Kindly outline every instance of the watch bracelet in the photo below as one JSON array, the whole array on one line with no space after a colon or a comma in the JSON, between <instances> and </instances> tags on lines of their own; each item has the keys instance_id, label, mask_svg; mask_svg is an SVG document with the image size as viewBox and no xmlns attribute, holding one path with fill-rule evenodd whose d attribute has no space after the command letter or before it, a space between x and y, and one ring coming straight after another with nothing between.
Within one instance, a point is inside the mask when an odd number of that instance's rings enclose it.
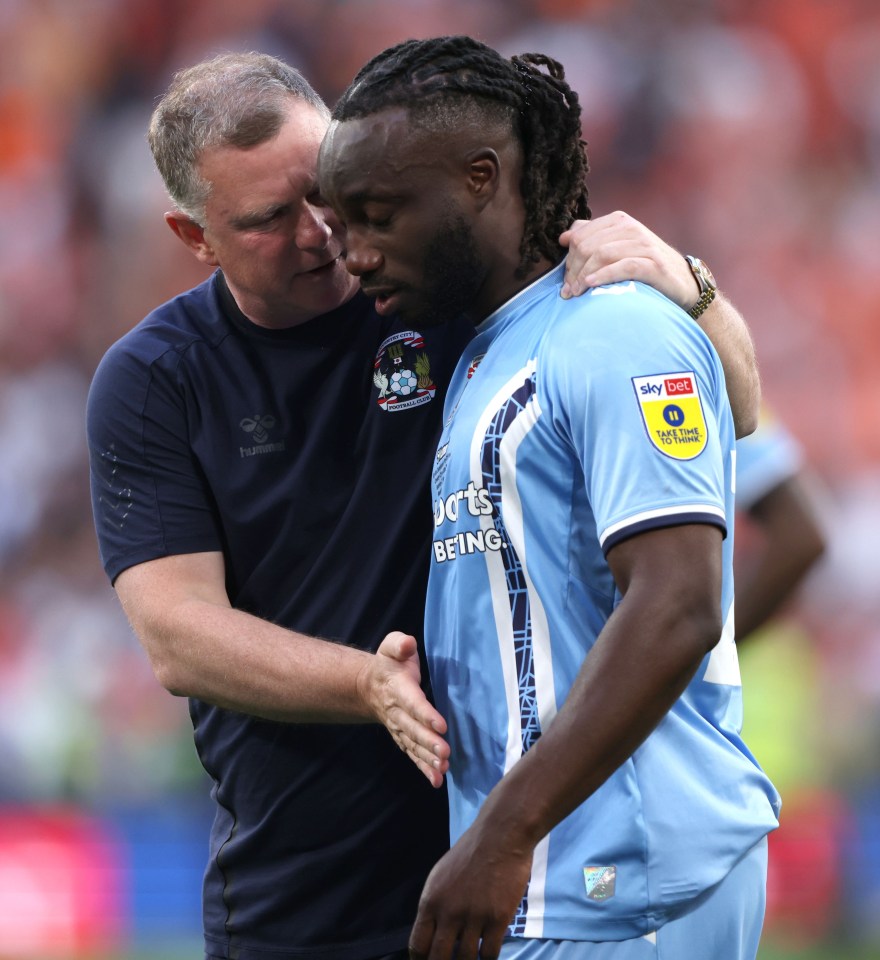
<instances>
[{"instance_id":1,"label":"watch bracelet","mask_svg":"<svg viewBox=\"0 0 880 960\"><path fill-rule=\"evenodd\" d=\"M696 302L687 312L692 319L696 319L700 317L714 300L717 293L717 288L711 287L702 293Z\"/></svg>"}]
</instances>

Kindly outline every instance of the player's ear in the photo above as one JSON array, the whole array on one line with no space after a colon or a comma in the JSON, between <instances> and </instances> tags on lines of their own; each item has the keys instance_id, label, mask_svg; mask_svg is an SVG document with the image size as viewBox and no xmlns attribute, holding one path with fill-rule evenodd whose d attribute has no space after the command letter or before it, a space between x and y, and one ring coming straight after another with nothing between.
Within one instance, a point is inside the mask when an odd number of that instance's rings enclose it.
<instances>
[{"instance_id":1,"label":"player's ear","mask_svg":"<svg viewBox=\"0 0 880 960\"><path fill-rule=\"evenodd\" d=\"M218 261L211 246L205 237L204 228L191 218L179 211L175 210L164 213L164 218L169 227L190 250L200 262L210 266L218 266Z\"/></svg>"},{"instance_id":2,"label":"player's ear","mask_svg":"<svg viewBox=\"0 0 880 960\"><path fill-rule=\"evenodd\" d=\"M501 162L496 151L489 147L481 147L471 152L466 158L468 178L468 187L480 210L485 205L495 196L499 188L501 175Z\"/></svg>"}]
</instances>

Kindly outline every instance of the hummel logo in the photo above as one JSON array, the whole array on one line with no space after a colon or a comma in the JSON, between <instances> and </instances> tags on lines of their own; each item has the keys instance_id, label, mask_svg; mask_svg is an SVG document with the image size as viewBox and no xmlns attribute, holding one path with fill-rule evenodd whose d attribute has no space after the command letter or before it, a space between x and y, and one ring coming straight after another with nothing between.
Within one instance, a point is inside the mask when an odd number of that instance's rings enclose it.
<instances>
[{"instance_id":1,"label":"hummel logo","mask_svg":"<svg viewBox=\"0 0 880 960\"><path fill-rule=\"evenodd\" d=\"M276 418L271 415L256 415L252 417L248 417L240 420L240 426L246 433L252 434L256 444L249 447L240 447L240 454L242 458L264 453L282 451L287 447L284 440L272 443L268 442L271 430L276 426Z\"/></svg>"},{"instance_id":2,"label":"hummel logo","mask_svg":"<svg viewBox=\"0 0 880 960\"><path fill-rule=\"evenodd\" d=\"M240 423L241 428L248 433L253 433L253 438L258 444L265 443L268 439L269 435L268 431L274 428L276 421L274 417L270 415L256 415L252 418L244 418Z\"/></svg>"}]
</instances>

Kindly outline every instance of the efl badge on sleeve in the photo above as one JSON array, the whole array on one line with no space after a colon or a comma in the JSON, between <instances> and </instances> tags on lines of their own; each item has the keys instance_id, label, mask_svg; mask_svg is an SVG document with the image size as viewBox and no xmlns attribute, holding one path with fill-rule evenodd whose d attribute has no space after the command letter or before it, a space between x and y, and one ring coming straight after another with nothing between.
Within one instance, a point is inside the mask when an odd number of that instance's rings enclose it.
<instances>
[{"instance_id":1,"label":"efl badge on sleeve","mask_svg":"<svg viewBox=\"0 0 880 960\"><path fill-rule=\"evenodd\" d=\"M698 456L706 446L707 433L700 395L695 374L691 371L631 378L638 399L644 424L651 442L662 453L676 460L689 460Z\"/></svg>"},{"instance_id":2,"label":"efl badge on sleeve","mask_svg":"<svg viewBox=\"0 0 880 960\"><path fill-rule=\"evenodd\" d=\"M611 898L615 895L616 877L616 866L612 865L605 866L585 866L583 870L587 899L600 902Z\"/></svg>"}]
</instances>

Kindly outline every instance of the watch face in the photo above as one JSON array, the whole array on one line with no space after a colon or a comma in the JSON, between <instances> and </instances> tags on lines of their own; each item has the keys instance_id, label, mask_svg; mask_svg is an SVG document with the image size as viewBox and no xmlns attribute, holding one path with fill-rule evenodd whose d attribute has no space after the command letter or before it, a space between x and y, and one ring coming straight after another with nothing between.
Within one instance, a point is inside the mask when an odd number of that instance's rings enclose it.
<instances>
[{"instance_id":1,"label":"watch face","mask_svg":"<svg viewBox=\"0 0 880 960\"><path fill-rule=\"evenodd\" d=\"M702 292L717 288L717 284L711 271L704 261L698 258L688 255L687 260Z\"/></svg>"}]
</instances>

